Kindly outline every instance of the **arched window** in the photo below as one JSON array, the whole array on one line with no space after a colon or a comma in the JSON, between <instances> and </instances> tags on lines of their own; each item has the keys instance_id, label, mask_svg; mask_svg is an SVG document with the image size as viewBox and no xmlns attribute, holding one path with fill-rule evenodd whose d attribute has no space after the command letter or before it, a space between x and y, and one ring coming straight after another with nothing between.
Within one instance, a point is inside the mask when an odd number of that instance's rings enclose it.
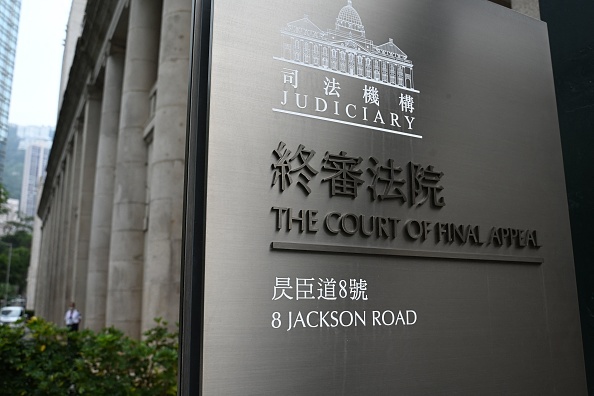
<instances>
[{"instance_id":1,"label":"arched window","mask_svg":"<svg viewBox=\"0 0 594 396\"><path fill-rule=\"evenodd\" d=\"M394 64L390 64L389 67L390 79L390 83L392 84L396 84L396 77L395 68Z\"/></svg>"},{"instance_id":2,"label":"arched window","mask_svg":"<svg viewBox=\"0 0 594 396\"><path fill-rule=\"evenodd\" d=\"M367 58L365 60L365 77L369 79L372 79L372 74L371 59Z\"/></svg>"},{"instance_id":3,"label":"arched window","mask_svg":"<svg viewBox=\"0 0 594 396\"><path fill-rule=\"evenodd\" d=\"M388 82L388 71L387 62L383 61L381 62L382 70L382 81L384 82Z\"/></svg>"},{"instance_id":4,"label":"arched window","mask_svg":"<svg viewBox=\"0 0 594 396\"><path fill-rule=\"evenodd\" d=\"M300 61L301 59L300 45L300 41L299 40L295 40L294 49L294 60L296 61Z\"/></svg>"},{"instance_id":5,"label":"arched window","mask_svg":"<svg viewBox=\"0 0 594 396\"><path fill-rule=\"evenodd\" d=\"M306 42L304 42L303 45L303 62L305 63L309 63L311 62L310 53L310 43Z\"/></svg>"},{"instance_id":6,"label":"arched window","mask_svg":"<svg viewBox=\"0 0 594 396\"><path fill-rule=\"evenodd\" d=\"M348 73L352 75L354 75L356 72L355 59L355 55L351 53L349 53L348 56Z\"/></svg>"},{"instance_id":7,"label":"arched window","mask_svg":"<svg viewBox=\"0 0 594 396\"><path fill-rule=\"evenodd\" d=\"M337 52L337 50L336 49L332 49L331 52L331 69L336 70L338 69Z\"/></svg>"},{"instance_id":8,"label":"arched window","mask_svg":"<svg viewBox=\"0 0 594 396\"><path fill-rule=\"evenodd\" d=\"M405 74L405 86L408 88L412 88L412 70L407 70L408 73Z\"/></svg>"},{"instance_id":9,"label":"arched window","mask_svg":"<svg viewBox=\"0 0 594 396\"><path fill-rule=\"evenodd\" d=\"M313 49L313 64L317 66L321 65L320 64L320 53L319 46L318 44L314 44Z\"/></svg>"},{"instance_id":10,"label":"arched window","mask_svg":"<svg viewBox=\"0 0 594 396\"><path fill-rule=\"evenodd\" d=\"M346 54L344 51L340 51L340 71L346 73L347 69Z\"/></svg>"}]
</instances>

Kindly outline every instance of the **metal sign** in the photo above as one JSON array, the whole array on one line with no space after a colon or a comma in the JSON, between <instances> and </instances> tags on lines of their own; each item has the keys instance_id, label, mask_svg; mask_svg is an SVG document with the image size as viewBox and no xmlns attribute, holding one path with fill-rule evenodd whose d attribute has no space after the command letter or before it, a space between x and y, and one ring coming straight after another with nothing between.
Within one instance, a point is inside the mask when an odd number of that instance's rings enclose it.
<instances>
[{"instance_id":1,"label":"metal sign","mask_svg":"<svg viewBox=\"0 0 594 396\"><path fill-rule=\"evenodd\" d=\"M551 394L562 388L565 394L586 394L568 217L546 25L493 4L471 0L432 1L424 0L236 1L196 2L189 128L184 279L183 283L181 384L182 394L410 394Z\"/></svg>"}]
</instances>

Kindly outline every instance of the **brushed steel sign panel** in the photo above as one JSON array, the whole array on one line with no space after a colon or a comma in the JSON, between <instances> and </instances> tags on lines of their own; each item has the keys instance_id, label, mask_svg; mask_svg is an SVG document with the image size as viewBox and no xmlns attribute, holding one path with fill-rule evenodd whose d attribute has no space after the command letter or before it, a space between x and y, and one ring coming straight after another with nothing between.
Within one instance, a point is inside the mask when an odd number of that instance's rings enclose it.
<instances>
[{"instance_id":1,"label":"brushed steel sign panel","mask_svg":"<svg viewBox=\"0 0 594 396\"><path fill-rule=\"evenodd\" d=\"M546 25L490 3L470 0L435 1L425 0L237 1L213 0L208 106L201 107L205 118L207 168L202 186L206 186L204 238L197 241L188 235L186 241L203 247L203 286L184 298L203 305L200 320L202 339L200 358L201 391L207 395L316 394L386 395L473 394L586 394L566 199Z\"/></svg>"}]
</instances>

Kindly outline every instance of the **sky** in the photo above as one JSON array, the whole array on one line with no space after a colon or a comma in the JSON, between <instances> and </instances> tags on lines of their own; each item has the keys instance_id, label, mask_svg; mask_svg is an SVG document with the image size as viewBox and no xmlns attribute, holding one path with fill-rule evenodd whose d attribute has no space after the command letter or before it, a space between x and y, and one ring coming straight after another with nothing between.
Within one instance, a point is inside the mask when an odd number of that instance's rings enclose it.
<instances>
[{"instance_id":1,"label":"sky","mask_svg":"<svg viewBox=\"0 0 594 396\"><path fill-rule=\"evenodd\" d=\"M62 60L68 17L72 0L22 0L18 37L9 116L9 123L20 125L33 125L38 126L47 125L55 127L57 119Z\"/></svg>"}]
</instances>

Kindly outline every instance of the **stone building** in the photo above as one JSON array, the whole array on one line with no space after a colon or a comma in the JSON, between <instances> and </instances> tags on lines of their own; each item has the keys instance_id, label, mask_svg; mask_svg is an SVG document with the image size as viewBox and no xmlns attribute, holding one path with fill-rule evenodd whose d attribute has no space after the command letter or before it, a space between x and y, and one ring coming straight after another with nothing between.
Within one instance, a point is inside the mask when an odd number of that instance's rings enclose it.
<instances>
[{"instance_id":1,"label":"stone building","mask_svg":"<svg viewBox=\"0 0 594 396\"><path fill-rule=\"evenodd\" d=\"M83 326L94 330L113 325L133 337L140 337L142 331L153 326L155 317L161 317L173 323L178 320L187 90L192 0L87 0L82 31L78 39L58 117L54 142L47 166L47 174L37 213L42 223L36 278L34 307L37 315L60 324L69 300L76 301L84 316Z\"/></svg>"},{"instance_id":2,"label":"stone building","mask_svg":"<svg viewBox=\"0 0 594 396\"><path fill-rule=\"evenodd\" d=\"M62 65L60 83L60 92L59 97L61 105L68 80L68 73L72 64L76 47L76 43L82 32L84 13L87 1L88 0L72 0L69 16L66 27L66 37L64 41L64 49L62 59Z\"/></svg>"},{"instance_id":3,"label":"stone building","mask_svg":"<svg viewBox=\"0 0 594 396\"><path fill-rule=\"evenodd\" d=\"M113 325L136 339L145 330L153 326L155 317L161 317L172 323L178 321L182 239L183 191L192 0L88 0L85 6L82 30L78 39L61 102L53 145L47 167L47 175L39 201L29 281L30 299L28 306L34 308L37 315L60 324L69 301L75 301L83 314L83 326L94 330ZM324 40L358 36L356 42L374 51L373 59L387 64L378 63L379 79L413 90L412 65L391 40L381 47L364 38L364 30L349 0L332 32L324 33ZM361 71L357 70L359 59L346 59L343 72L368 74L363 58ZM522 6L529 4L530 11L538 13L538 0L517 1ZM285 35L289 40L298 36L288 29ZM501 0L507 6L515 8L509 1ZM388 60L395 65L394 70L389 68Z\"/></svg>"}]
</instances>

